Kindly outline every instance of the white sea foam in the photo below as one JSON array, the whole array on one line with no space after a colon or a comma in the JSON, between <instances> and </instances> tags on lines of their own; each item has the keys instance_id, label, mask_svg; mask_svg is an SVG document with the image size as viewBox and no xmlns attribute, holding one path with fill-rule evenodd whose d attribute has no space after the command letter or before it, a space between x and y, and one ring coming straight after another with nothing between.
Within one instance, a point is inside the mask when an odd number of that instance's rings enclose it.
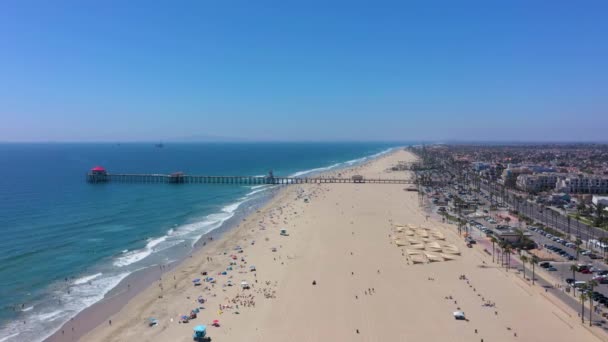
<instances>
[{"instance_id":1,"label":"white sea foam","mask_svg":"<svg viewBox=\"0 0 608 342\"><path fill-rule=\"evenodd\" d=\"M30 306L25 308L21 311L24 312L31 311L34 307L35 306Z\"/></svg>"},{"instance_id":2,"label":"white sea foam","mask_svg":"<svg viewBox=\"0 0 608 342\"><path fill-rule=\"evenodd\" d=\"M149 239L144 249L137 250L125 253L124 252L124 256L123 256L114 261L114 266L121 267L127 266L142 260L153 253L155 247L166 240L168 236L163 236L155 239Z\"/></svg>"},{"instance_id":3,"label":"white sea foam","mask_svg":"<svg viewBox=\"0 0 608 342\"><path fill-rule=\"evenodd\" d=\"M53 311L41 313L34 315L33 319L38 321L45 322L54 321L54 320L63 316L64 311L62 310L55 310Z\"/></svg>"},{"instance_id":4,"label":"white sea foam","mask_svg":"<svg viewBox=\"0 0 608 342\"><path fill-rule=\"evenodd\" d=\"M0 342L4 342L9 340L10 338L15 337L21 334L19 333L16 333L0 338Z\"/></svg>"},{"instance_id":5,"label":"white sea foam","mask_svg":"<svg viewBox=\"0 0 608 342\"><path fill-rule=\"evenodd\" d=\"M290 175L289 177L299 177L307 174L325 171L327 171L337 167L341 165L341 163L337 163L332 165L325 167L314 168L312 169L301 171L296 172Z\"/></svg>"},{"instance_id":6,"label":"white sea foam","mask_svg":"<svg viewBox=\"0 0 608 342\"><path fill-rule=\"evenodd\" d=\"M261 188L263 189L258 189L251 192L246 195L246 199L247 197L248 199L255 194L258 193L268 190L270 188Z\"/></svg>"},{"instance_id":7,"label":"white sea foam","mask_svg":"<svg viewBox=\"0 0 608 342\"><path fill-rule=\"evenodd\" d=\"M241 199L239 202L236 202L228 205L222 208L222 211L226 213L231 213L235 212L242 203L245 202L245 201Z\"/></svg>"},{"instance_id":8,"label":"white sea foam","mask_svg":"<svg viewBox=\"0 0 608 342\"><path fill-rule=\"evenodd\" d=\"M70 288L69 294L64 287L57 288L54 292L52 302L42 303L36 306L36 310L29 309L23 317L16 321L11 322L0 328L0 342L17 341L42 341L59 329L61 325L71 317L102 299L108 291L113 288L130 273L127 272L105 277L97 274L77 279ZM91 283L80 281L86 278L91 278L95 276L96 281Z\"/></svg>"},{"instance_id":9,"label":"white sea foam","mask_svg":"<svg viewBox=\"0 0 608 342\"><path fill-rule=\"evenodd\" d=\"M92 275L82 277L75 280L73 284L76 285L85 284L92 280L97 278L101 276L103 274L101 273L97 273Z\"/></svg>"},{"instance_id":10,"label":"white sea foam","mask_svg":"<svg viewBox=\"0 0 608 342\"><path fill-rule=\"evenodd\" d=\"M290 177L300 177L312 173L316 173L326 171L337 168L346 166L350 166L361 163L365 161L379 157L393 150L395 148L389 148L387 149L372 155L359 158L340 163L336 163L326 167L315 168L307 170L299 171L288 176Z\"/></svg>"}]
</instances>

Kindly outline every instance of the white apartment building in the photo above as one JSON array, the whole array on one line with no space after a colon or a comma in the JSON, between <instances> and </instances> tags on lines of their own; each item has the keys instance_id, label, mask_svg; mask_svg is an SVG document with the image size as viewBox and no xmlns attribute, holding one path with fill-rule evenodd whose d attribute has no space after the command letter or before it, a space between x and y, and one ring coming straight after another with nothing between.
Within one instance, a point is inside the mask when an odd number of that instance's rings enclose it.
<instances>
[{"instance_id":1,"label":"white apartment building","mask_svg":"<svg viewBox=\"0 0 608 342\"><path fill-rule=\"evenodd\" d=\"M601 194L608 193L608 176L584 175L569 175L559 179L557 183L556 190L569 193L596 194Z\"/></svg>"},{"instance_id":2,"label":"white apartment building","mask_svg":"<svg viewBox=\"0 0 608 342\"><path fill-rule=\"evenodd\" d=\"M517 176L516 185L517 188L528 192L538 192L542 191L555 189L557 183L560 175L555 173L540 173L531 175L527 174L524 174Z\"/></svg>"}]
</instances>

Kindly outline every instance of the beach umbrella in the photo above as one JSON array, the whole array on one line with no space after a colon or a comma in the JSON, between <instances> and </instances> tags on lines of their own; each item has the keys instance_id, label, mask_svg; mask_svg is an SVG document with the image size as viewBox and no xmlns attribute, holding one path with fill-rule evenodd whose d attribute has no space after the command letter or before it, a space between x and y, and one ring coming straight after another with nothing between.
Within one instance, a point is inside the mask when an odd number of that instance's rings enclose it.
<instances>
[{"instance_id":1,"label":"beach umbrella","mask_svg":"<svg viewBox=\"0 0 608 342\"><path fill-rule=\"evenodd\" d=\"M197 279L193 279L192 282L196 283L201 281L201 279L199 278L195 278Z\"/></svg>"},{"instance_id":2,"label":"beach umbrella","mask_svg":"<svg viewBox=\"0 0 608 342\"><path fill-rule=\"evenodd\" d=\"M198 325L194 327L194 331L197 332L205 332L206 330L206 326L204 325Z\"/></svg>"}]
</instances>

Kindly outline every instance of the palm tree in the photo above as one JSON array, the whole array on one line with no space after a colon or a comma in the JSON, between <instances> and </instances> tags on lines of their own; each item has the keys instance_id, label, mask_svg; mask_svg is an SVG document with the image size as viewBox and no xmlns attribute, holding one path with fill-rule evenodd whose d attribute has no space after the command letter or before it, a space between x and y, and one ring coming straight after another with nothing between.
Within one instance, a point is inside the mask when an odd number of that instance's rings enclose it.
<instances>
[{"instance_id":1,"label":"palm tree","mask_svg":"<svg viewBox=\"0 0 608 342\"><path fill-rule=\"evenodd\" d=\"M539 258L535 255L533 255L530 261L530 262L532 265L532 280L534 286L535 280L535 265L539 262Z\"/></svg>"},{"instance_id":2,"label":"palm tree","mask_svg":"<svg viewBox=\"0 0 608 342\"><path fill-rule=\"evenodd\" d=\"M490 239L490 240L492 243L492 250L493 264L494 262L495 246L495 244L497 241L496 237L492 236Z\"/></svg>"},{"instance_id":3,"label":"palm tree","mask_svg":"<svg viewBox=\"0 0 608 342\"><path fill-rule=\"evenodd\" d=\"M577 238L575 242L576 248L576 260L579 260L579 254L581 250L580 246L581 246L583 242L582 241L580 238Z\"/></svg>"},{"instance_id":4,"label":"palm tree","mask_svg":"<svg viewBox=\"0 0 608 342\"><path fill-rule=\"evenodd\" d=\"M603 223L604 219L604 211L605 207L603 204L599 203L595 207L596 211L595 226L601 227Z\"/></svg>"},{"instance_id":5,"label":"palm tree","mask_svg":"<svg viewBox=\"0 0 608 342\"><path fill-rule=\"evenodd\" d=\"M525 268L526 264L528 261L528 257L525 255L521 255L520 258L521 262L522 260L523 270L523 277L525 280L525 270L526 270Z\"/></svg>"},{"instance_id":6,"label":"palm tree","mask_svg":"<svg viewBox=\"0 0 608 342\"><path fill-rule=\"evenodd\" d=\"M590 296L592 296L594 287L598 285L597 281L593 280L589 280L587 284L590 290L589 305L589 325L591 328L592 324L593 302L593 298Z\"/></svg>"},{"instance_id":7,"label":"palm tree","mask_svg":"<svg viewBox=\"0 0 608 342\"><path fill-rule=\"evenodd\" d=\"M577 213L580 215L581 214L585 211L586 207L586 205L581 201L579 201L579 202L576 209L577 209Z\"/></svg>"},{"instance_id":8,"label":"palm tree","mask_svg":"<svg viewBox=\"0 0 608 342\"><path fill-rule=\"evenodd\" d=\"M583 291L580 295L581 305L581 318L583 325L584 323L584 303L587 298L587 296Z\"/></svg>"},{"instance_id":9,"label":"palm tree","mask_svg":"<svg viewBox=\"0 0 608 342\"><path fill-rule=\"evenodd\" d=\"M574 265L570 265L570 271L572 271L572 294L575 298L576 296L576 286L573 285L576 283L576 271L578 271L578 266Z\"/></svg>"},{"instance_id":10,"label":"palm tree","mask_svg":"<svg viewBox=\"0 0 608 342\"><path fill-rule=\"evenodd\" d=\"M509 270L510 264L510 258L512 250L512 247L508 244L506 244L505 247L505 254L507 254L507 271Z\"/></svg>"},{"instance_id":11,"label":"palm tree","mask_svg":"<svg viewBox=\"0 0 608 342\"><path fill-rule=\"evenodd\" d=\"M505 262L506 251L507 245L505 241L500 241L499 245L502 253L501 254L501 266L504 266Z\"/></svg>"}]
</instances>

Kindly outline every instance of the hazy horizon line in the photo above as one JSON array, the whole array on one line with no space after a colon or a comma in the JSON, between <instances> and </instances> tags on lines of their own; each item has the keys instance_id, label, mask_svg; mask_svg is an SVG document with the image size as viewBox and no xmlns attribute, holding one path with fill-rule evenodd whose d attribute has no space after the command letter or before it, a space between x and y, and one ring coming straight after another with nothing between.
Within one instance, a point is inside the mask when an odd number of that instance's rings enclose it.
<instances>
[{"instance_id":1,"label":"hazy horizon line","mask_svg":"<svg viewBox=\"0 0 608 342\"><path fill-rule=\"evenodd\" d=\"M272 140L256 139L198 140L184 140L177 139L173 140L128 140L124 141L116 140L54 140L28 141L24 140L6 141L0 141L0 144L160 144L185 144L208 143L393 143L416 144L519 144L517 145L526 144L608 144L608 140L509 140L505 139L489 140L449 139L450 140L415 140L395 140L391 139L383 140L331 140L327 139L295 140Z\"/></svg>"}]
</instances>

